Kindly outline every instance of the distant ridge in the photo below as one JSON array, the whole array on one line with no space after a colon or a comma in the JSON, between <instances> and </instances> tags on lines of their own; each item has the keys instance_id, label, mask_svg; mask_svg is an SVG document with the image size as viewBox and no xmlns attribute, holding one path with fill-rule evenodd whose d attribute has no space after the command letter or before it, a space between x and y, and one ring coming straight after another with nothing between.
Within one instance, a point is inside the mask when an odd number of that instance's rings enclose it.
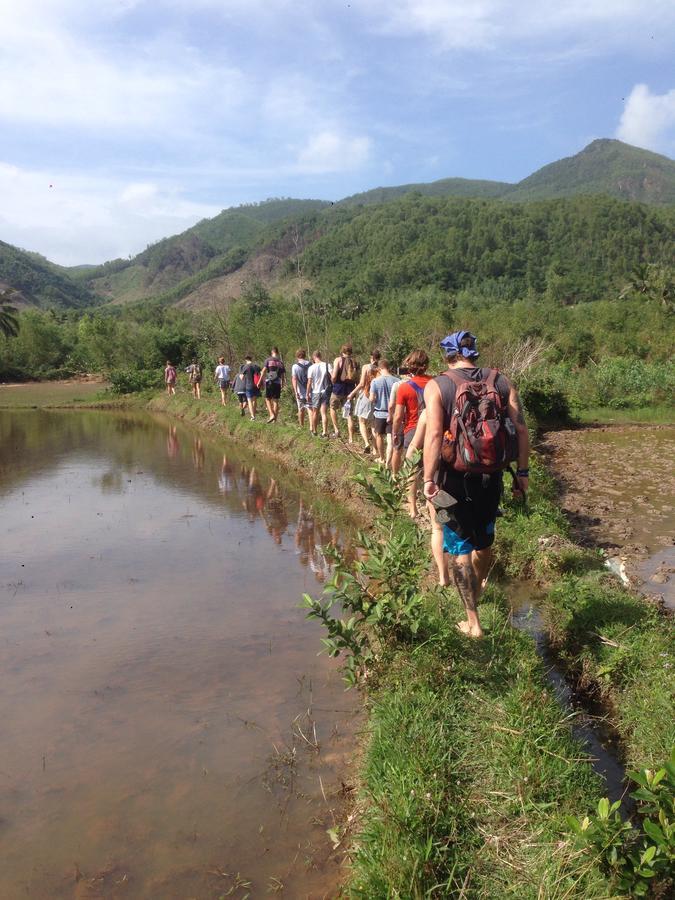
<instances>
[{"instance_id":1,"label":"distant ridge","mask_svg":"<svg viewBox=\"0 0 675 900\"><path fill-rule=\"evenodd\" d=\"M183 233L161 240L130 259L117 259L98 266L59 267L40 256L0 242L0 287L8 286L20 291L19 304L43 307L78 308L107 302L124 303L158 297L167 303L199 304L226 291L234 297L248 278L271 282L280 276L285 262L294 251L289 229L303 235L303 247L335 227L346 217L354 216L360 208L384 206L412 194L434 197L526 202L586 195L602 195L621 200L665 207L675 204L675 162L664 156L611 139L598 139L573 156L548 164L516 184L486 180L447 178L432 182L375 188L332 203L323 200L279 198L227 209L211 219L204 219Z\"/></svg>"},{"instance_id":2,"label":"distant ridge","mask_svg":"<svg viewBox=\"0 0 675 900\"><path fill-rule=\"evenodd\" d=\"M515 185L505 196L510 200L523 200L546 199L584 194L604 194L620 199L659 205L675 203L675 162L668 157L635 147L614 139L599 139L594 141L577 154L545 166Z\"/></svg>"}]
</instances>

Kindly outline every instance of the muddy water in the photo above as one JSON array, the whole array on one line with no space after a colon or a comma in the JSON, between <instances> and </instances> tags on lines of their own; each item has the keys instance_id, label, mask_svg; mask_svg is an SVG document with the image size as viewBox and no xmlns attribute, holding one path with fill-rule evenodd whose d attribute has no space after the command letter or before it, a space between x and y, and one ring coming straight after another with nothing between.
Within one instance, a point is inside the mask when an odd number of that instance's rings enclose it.
<instances>
[{"instance_id":1,"label":"muddy water","mask_svg":"<svg viewBox=\"0 0 675 900\"><path fill-rule=\"evenodd\" d=\"M336 528L313 513L312 500L263 463L163 422L108 413L0 412L0 669L2 673L0 777L0 898L169 898L265 897L283 887L287 897L333 896L341 874L325 834L341 804L347 759L354 743L356 697L345 692L334 662L318 654L320 629L295 606L302 591L318 593L329 568L323 548L338 539Z\"/></svg>"},{"instance_id":2,"label":"muddy water","mask_svg":"<svg viewBox=\"0 0 675 900\"><path fill-rule=\"evenodd\" d=\"M607 554L624 560L628 570L647 592L661 594L669 605L675 606L675 454L675 426L624 426L552 432L546 435L544 448L548 453L562 493L562 504L572 523L577 541L603 547Z\"/></svg>"}]
</instances>

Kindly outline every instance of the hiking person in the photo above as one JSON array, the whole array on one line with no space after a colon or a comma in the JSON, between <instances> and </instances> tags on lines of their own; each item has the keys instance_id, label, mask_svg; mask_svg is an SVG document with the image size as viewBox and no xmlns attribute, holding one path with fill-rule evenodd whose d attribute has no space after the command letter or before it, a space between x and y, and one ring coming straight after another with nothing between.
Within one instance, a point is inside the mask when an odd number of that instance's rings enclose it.
<instances>
[{"instance_id":1,"label":"hiking person","mask_svg":"<svg viewBox=\"0 0 675 900\"><path fill-rule=\"evenodd\" d=\"M386 465L388 455L391 444L391 421L389 415L389 403L394 385L398 384L399 379L390 373L388 360L379 359L379 371L370 384L370 391L369 395L372 405L373 419L372 423L378 462ZM387 448L385 451L385 435Z\"/></svg>"},{"instance_id":2,"label":"hiking person","mask_svg":"<svg viewBox=\"0 0 675 900\"><path fill-rule=\"evenodd\" d=\"M230 366L226 364L223 356L218 357L218 358L218 364L215 369L214 376L219 385L222 405L226 404L227 395L230 385Z\"/></svg>"},{"instance_id":3,"label":"hiking person","mask_svg":"<svg viewBox=\"0 0 675 900\"><path fill-rule=\"evenodd\" d=\"M394 417L391 430L396 434L403 430L403 437L402 446L395 449L392 459L392 470L397 473L400 468L404 453L413 438L418 421L419 415L424 408L424 390L431 377L425 374L429 363L428 355L423 349L413 350L402 362L410 374L409 380L401 385L396 393Z\"/></svg>"},{"instance_id":4,"label":"hiking person","mask_svg":"<svg viewBox=\"0 0 675 900\"><path fill-rule=\"evenodd\" d=\"M306 358L306 353L304 349L299 349L296 353L296 361L293 365L291 371L291 378L293 390L297 405L298 424L303 428L305 419L305 413L310 407L309 398L307 392L307 376L308 370L311 364Z\"/></svg>"},{"instance_id":5,"label":"hiking person","mask_svg":"<svg viewBox=\"0 0 675 900\"><path fill-rule=\"evenodd\" d=\"M193 398L200 399L200 389L202 378L202 370L201 365L194 356L191 363L185 370L188 375L188 379L192 390Z\"/></svg>"},{"instance_id":6,"label":"hiking person","mask_svg":"<svg viewBox=\"0 0 675 900\"><path fill-rule=\"evenodd\" d=\"M348 442L352 445L354 438L354 424L352 407L347 398L356 386L356 377L358 370L358 364L353 358L353 351L351 343L346 343L341 348L339 356L335 358L331 372L332 384L332 393L330 401L330 414L333 427L333 437L339 437L338 412L342 407L343 414L347 420L348 432Z\"/></svg>"},{"instance_id":7,"label":"hiking person","mask_svg":"<svg viewBox=\"0 0 675 900\"><path fill-rule=\"evenodd\" d=\"M400 366L398 370L398 379L391 389L388 411L389 415L389 425L391 432L391 441L388 442L386 464L391 470L395 474L400 466L400 461L403 448L403 423L400 424L398 431L394 432L393 425L396 403L396 399L398 391L403 384L410 380L410 375L406 366Z\"/></svg>"},{"instance_id":8,"label":"hiking person","mask_svg":"<svg viewBox=\"0 0 675 900\"><path fill-rule=\"evenodd\" d=\"M245 361L240 368L240 372L243 377L246 397L251 421L254 421L256 416L257 401L261 394L259 387L261 368L255 363L253 363L251 354L245 355Z\"/></svg>"},{"instance_id":9,"label":"hiking person","mask_svg":"<svg viewBox=\"0 0 675 900\"><path fill-rule=\"evenodd\" d=\"M247 401L244 376L239 372L236 376L232 388L233 392L237 397L240 407L240 414L242 417L245 415L247 407Z\"/></svg>"},{"instance_id":10,"label":"hiking person","mask_svg":"<svg viewBox=\"0 0 675 900\"><path fill-rule=\"evenodd\" d=\"M285 383L285 367L280 357L278 347L271 347L270 355L265 361L260 376L260 382L265 384L265 400L269 415L268 424L276 422L278 417L280 396Z\"/></svg>"},{"instance_id":11,"label":"hiking person","mask_svg":"<svg viewBox=\"0 0 675 900\"><path fill-rule=\"evenodd\" d=\"M354 407L354 412L359 424L359 429L364 445L364 453L371 454L372 416L372 403L370 399L370 388L373 378L379 373L375 363L363 366L364 370L360 381L347 399L352 404L357 397Z\"/></svg>"},{"instance_id":12,"label":"hiking person","mask_svg":"<svg viewBox=\"0 0 675 900\"><path fill-rule=\"evenodd\" d=\"M313 354L313 363L307 371L307 395L310 399L310 430L313 436L317 435L318 416L320 412L322 425L322 437L328 437L327 427L328 423L328 417L327 410L331 397L332 383L328 363L324 362L320 351L316 350Z\"/></svg>"},{"instance_id":13,"label":"hiking person","mask_svg":"<svg viewBox=\"0 0 675 900\"><path fill-rule=\"evenodd\" d=\"M426 432L424 444L424 496L440 507L439 492L443 491L455 504L445 508L444 551L450 556L454 581L466 611L466 619L456 626L464 633L477 639L483 634L478 615L478 602L491 566L496 519L502 491L502 473L510 461L517 459L518 467L514 477L514 494L525 496L529 486L529 436L518 391L497 369L477 367L478 354L476 337L468 331L456 331L441 342L448 366L447 371L429 382L425 388Z\"/></svg>"},{"instance_id":14,"label":"hiking person","mask_svg":"<svg viewBox=\"0 0 675 900\"><path fill-rule=\"evenodd\" d=\"M176 369L171 362L167 360L164 374L166 389L168 395L171 396L175 395L175 386L177 377L177 373Z\"/></svg>"}]
</instances>

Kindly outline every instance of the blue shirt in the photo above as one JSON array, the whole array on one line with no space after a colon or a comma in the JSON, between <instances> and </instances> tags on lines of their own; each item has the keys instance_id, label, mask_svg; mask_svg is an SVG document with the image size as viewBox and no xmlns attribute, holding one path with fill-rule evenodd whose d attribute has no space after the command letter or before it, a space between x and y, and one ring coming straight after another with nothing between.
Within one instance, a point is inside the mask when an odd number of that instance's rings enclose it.
<instances>
[{"instance_id":1,"label":"blue shirt","mask_svg":"<svg viewBox=\"0 0 675 900\"><path fill-rule=\"evenodd\" d=\"M375 418L384 419L388 418L388 407L393 385L400 380L396 376L390 375L382 375L374 379L371 384L370 391L375 397L373 408L373 414Z\"/></svg>"}]
</instances>

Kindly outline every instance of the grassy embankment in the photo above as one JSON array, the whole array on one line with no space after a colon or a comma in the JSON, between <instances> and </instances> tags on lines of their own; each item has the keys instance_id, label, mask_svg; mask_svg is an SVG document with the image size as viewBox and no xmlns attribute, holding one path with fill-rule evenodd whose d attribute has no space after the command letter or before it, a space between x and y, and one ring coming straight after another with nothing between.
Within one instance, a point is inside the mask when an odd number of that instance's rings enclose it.
<instances>
[{"instance_id":1,"label":"grassy embankment","mask_svg":"<svg viewBox=\"0 0 675 900\"><path fill-rule=\"evenodd\" d=\"M106 387L105 383L90 381L45 381L0 385L0 409L27 408L52 408L76 406L93 403L101 399L102 393Z\"/></svg>"},{"instance_id":2,"label":"grassy embankment","mask_svg":"<svg viewBox=\"0 0 675 900\"><path fill-rule=\"evenodd\" d=\"M569 733L569 722L546 688L542 664L529 637L510 628L508 604L501 590L492 587L482 606L488 637L478 645L463 638L451 626L461 612L456 598L445 597L441 612L436 591L428 594L432 637L416 646L393 649L385 667L368 689L371 727L363 774L364 803L350 889L358 896L432 896L465 889L467 896L496 896L506 891L521 897L608 897L612 893L593 861L575 854L566 836L565 814L586 812L604 789ZM570 543L550 477L536 461L529 513L512 507L500 524L497 550L500 568L511 577L531 576L548 585L543 603L544 617L555 645L585 687L598 693L608 704L610 720L621 737L626 757L634 765L654 763L667 757L674 731L669 713L673 683L673 648L659 611L622 588L603 570L601 558ZM335 499L364 509L350 478L367 467L365 461L299 431L294 425L267 426L240 418L234 405L224 410L207 398L200 405L181 395L171 400L155 397L151 409L168 411L271 455L303 473Z\"/></svg>"}]
</instances>

